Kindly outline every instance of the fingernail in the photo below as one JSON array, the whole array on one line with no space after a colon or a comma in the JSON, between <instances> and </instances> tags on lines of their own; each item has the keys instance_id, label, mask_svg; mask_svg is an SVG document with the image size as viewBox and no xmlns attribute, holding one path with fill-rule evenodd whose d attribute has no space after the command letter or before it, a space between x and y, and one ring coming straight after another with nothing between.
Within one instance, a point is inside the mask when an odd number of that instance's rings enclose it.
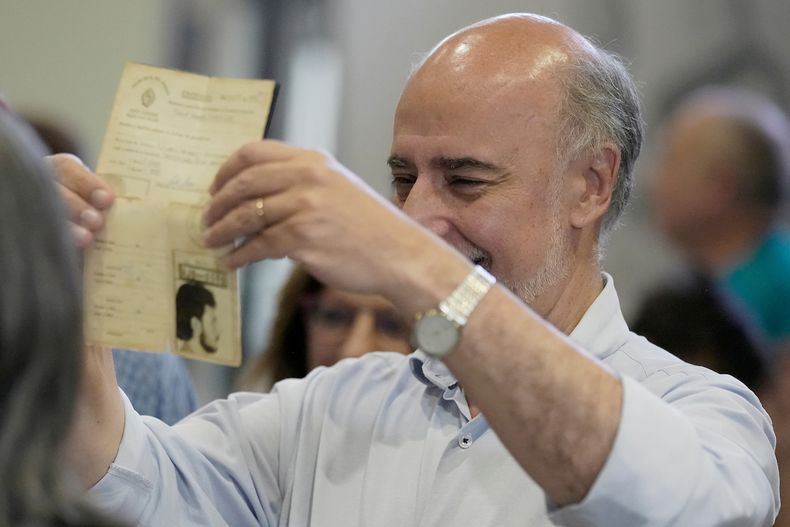
<instances>
[{"instance_id":1,"label":"fingernail","mask_svg":"<svg viewBox=\"0 0 790 527\"><path fill-rule=\"evenodd\" d=\"M81 212L80 216L80 220L81 225L91 230L95 230L100 228L103 224L103 218L101 214L96 211L92 209L86 209Z\"/></svg>"},{"instance_id":2,"label":"fingernail","mask_svg":"<svg viewBox=\"0 0 790 527\"><path fill-rule=\"evenodd\" d=\"M84 248L88 246L92 240L92 235L90 231L81 226L71 223L71 229L76 245L80 248Z\"/></svg>"},{"instance_id":3,"label":"fingernail","mask_svg":"<svg viewBox=\"0 0 790 527\"><path fill-rule=\"evenodd\" d=\"M107 191L103 189L96 189L91 193L90 197L90 201L93 206L99 209L103 209L107 207L111 204L112 198L111 194Z\"/></svg>"}]
</instances>

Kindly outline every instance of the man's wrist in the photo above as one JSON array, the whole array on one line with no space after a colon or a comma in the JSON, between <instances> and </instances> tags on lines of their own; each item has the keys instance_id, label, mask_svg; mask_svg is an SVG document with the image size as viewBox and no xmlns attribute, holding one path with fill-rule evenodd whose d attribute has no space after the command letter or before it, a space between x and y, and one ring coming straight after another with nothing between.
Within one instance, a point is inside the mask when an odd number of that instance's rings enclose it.
<instances>
[{"instance_id":1,"label":"man's wrist","mask_svg":"<svg viewBox=\"0 0 790 527\"><path fill-rule=\"evenodd\" d=\"M413 344L426 353L438 358L442 358L455 349L460 339L461 332L468 319L479 303L495 283L494 277L480 266L475 266L447 298L438 303L438 307L417 315L412 336Z\"/></svg>"},{"instance_id":2,"label":"man's wrist","mask_svg":"<svg viewBox=\"0 0 790 527\"><path fill-rule=\"evenodd\" d=\"M411 241L405 246L400 248L397 252L398 257L389 259L387 272L381 275L391 278L385 282L382 294L395 305L399 312L407 319L411 319L417 314L436 307L442 300L446 299L473 269L471 262L443 241L422 228L415 226L419 233L410 232L399 238ZM400 255L408 255L404 259Z\"/></svg>"}]
</instances>

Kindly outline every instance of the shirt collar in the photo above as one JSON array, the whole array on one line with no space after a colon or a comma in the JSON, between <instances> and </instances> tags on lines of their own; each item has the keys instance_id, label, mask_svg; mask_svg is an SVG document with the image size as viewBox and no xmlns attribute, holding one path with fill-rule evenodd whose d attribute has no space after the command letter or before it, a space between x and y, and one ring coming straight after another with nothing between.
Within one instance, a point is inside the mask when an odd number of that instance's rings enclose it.
<instances>
[{"instance_id":1,"label":"shirt collar","mask_svg":"<svg viewBox=\"0 0 790 527\"><path fill-rule=\"evenodd\" d=\"M602 359L614 352L626 341L629 335L629 330L621 311L619 299L614 284L613 278L607 273L602 273L604 281L604 288L587 310L568 337L592 355Z\"/></svg>"},{"instance_id":2,"label":"shirt collar","mask_svg":"<svg viewBox=\"0 0 790 527\"><path fill-rule=\"evenodd\" d=\"M601 359L612 353L624 343L628 336L629 330L621 311L619 299L614 286L613 278L607 273L602 273L604 281L604 287L568 337L591 354ZM410 358L410 367L416 378L427 385L433 385L443 390L453 387L457 384L457 380L442 361L431 356L418 349Z\"/></svg>"},{"instance_id":3,"label":"shirt collar","mask_svg":"<svg viewBox=\"0 0 790 527\"><path fill-rule=\"evenodd\" d=\"M427 385L433 385L443 390L446 390L456 385L457 381L445 364L439 359L432 357L421 350L417 349L410 358L410 365L412 372L418 380Z\"/></svg>"}]
</instances>

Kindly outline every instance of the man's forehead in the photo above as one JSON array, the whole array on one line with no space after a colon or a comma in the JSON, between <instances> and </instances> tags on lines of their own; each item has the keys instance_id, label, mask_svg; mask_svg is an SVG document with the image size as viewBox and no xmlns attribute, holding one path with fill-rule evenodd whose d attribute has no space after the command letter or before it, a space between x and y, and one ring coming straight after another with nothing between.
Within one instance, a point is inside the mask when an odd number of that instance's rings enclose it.
<instances>
[{"instance_id":1,"label":"man's forehead","mask_svg":"<svg viewBox=\"0 0 790 527\"><path fill-rule=\"evenodd\" d=\"M463 29L448 37L435 47L416 71L414 75L459 75L465 77L476 76L489 79L500 77L535 79L552 73L552 67L569 61L577 55L595 53L595 48L587 39L572 29L549 18L524 13L506 15L485 20Z\"/></svg>"},{"instance_id":2,"label":"man's forehead","mask_svg":"<svg viewBox=\"0 0 790 527\"><path fill-rule=\"evenodd\" d=\"M536 118L540 121L552 121L562 93L556 73L557 65L565 60L565 56L555 50L546 50L526 70L517 65L509 69L501 64L496 66L471 66L465 69L425 66L423 70L410 79L404 89L395 113L394 132L395 136L413 134L432 135L465 133L473 129L479 131L489 127L491 135L504 132L503 127L515 126L522 131Z\"/></svg>"},{"instance_id":3,"label":"man's forehead","mask_svg":"<svg viewBox=\"0 0 790 527\"><path fill-rule=\"evenodd\" d=\"M407 133L402 130L394 135L389 156L386 163L392 167L399 167L415 165L437 167L447 167L476 164L482 169L486 165L495 166L500 164L511 149L510 141L505 139L488 141L478 133L479 129L473 129L468 132L452 129L450 133L442 133L444 129L434 134L432 129L426 132L421 130L416 133Z\"/></svg>"}]
</instances>

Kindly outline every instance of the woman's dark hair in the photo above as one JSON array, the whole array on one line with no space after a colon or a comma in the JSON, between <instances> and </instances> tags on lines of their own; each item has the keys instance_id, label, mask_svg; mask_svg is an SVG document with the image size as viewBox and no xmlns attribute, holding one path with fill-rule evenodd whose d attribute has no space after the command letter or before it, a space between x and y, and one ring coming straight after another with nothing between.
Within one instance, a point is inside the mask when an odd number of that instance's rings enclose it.
<instances>
[{"instance_id":1,"label":"woman's dark hair","mask_svg":"<svg viewBox=\"0 0 790 527\"><path fill-rule=\"evenodd\" d=\"M0 281L0 433L0 526L91 525L112 525L95 514L76 494L79 485L67 475L61 451L69 433L79 386L82 363L82 340L81 291L76 254L52 174L43 157L44 148L29 128L7 111L0 110Z\"/></svg>"},{"instance_id":2,"label":"woman's dark hair","mask_svg":"<svg viewBox=\"0 0 790 527\"><path fill-rule=\"evenodd\" d=\"M263 380L273 383L286 378L300 378L307 375L308 369L306 336L307 332L303 306L305 299L317 295L326 287L302 268L297 266L283 287L278 298L278 309L276 318L273 324L271 335L267 346L241 375L238 385L241 389L259 390Z\"/></svg>"}]
</instances>

